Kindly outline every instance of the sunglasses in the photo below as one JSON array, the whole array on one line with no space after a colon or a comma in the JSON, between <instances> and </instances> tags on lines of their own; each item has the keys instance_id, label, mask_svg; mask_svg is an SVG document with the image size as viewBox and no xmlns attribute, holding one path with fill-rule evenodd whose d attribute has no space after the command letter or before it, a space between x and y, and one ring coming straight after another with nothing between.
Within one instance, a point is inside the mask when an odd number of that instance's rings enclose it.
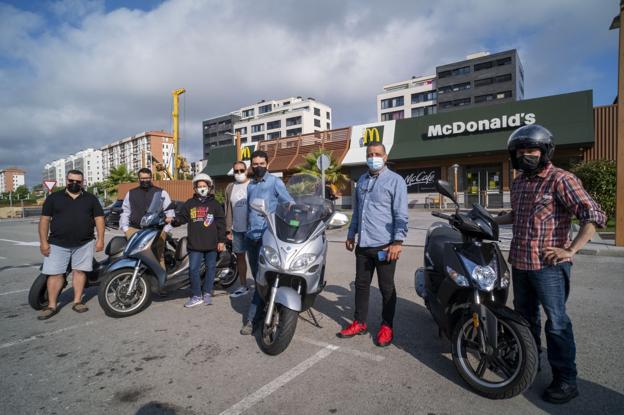
<instances>
[{"instance_id":1,"label":"sunglasses","mask_svg":"<svg viewBox=\"0 0 624 415\"><path fill-rule=\"evenodd\" d=\"M236 173L245 173L246 171L246 169L236 169L238 170L233 170L235 174Z\"/></svg>"},{"instance_id":2,"label":"sunglasses","mask_svg":"<svg viewBox=\"0 0 624 415\"><path fill-rule=\"evenodd\" d=\"M72 183L82 184L83 181L81 180L77 180L67 179L67 182L71 184Z\"/></svg>"}]
</instances>

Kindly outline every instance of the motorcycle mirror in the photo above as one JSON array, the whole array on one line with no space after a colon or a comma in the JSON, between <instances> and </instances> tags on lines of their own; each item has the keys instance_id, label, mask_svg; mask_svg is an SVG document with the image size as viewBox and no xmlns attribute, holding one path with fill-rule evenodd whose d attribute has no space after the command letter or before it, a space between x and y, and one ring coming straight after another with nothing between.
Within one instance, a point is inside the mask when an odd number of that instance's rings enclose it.
<instances>
[{"instance_id":1,"label":"motorcycle mirror","mask_svg":"<svg viewBox=\"0 0 624 415\"><path fill-rule=\"evenodd\" d=\"M446 197L447 197L453 201L456 206L458 206L458 204L452 191L451 188L450 184L446 181L442 180L437 180L435 183L436 189L439 193Z\"/></svg>"},{"instance_id":2,"label":"motorcycle mirror","mask_svg":"<svg viewBox=\"0 0 624 415\"><path fill-rule=\"evenodd\" d=\"M261 214L266 216L267 214L266 210L265 201L262 199L258 198L251 201L250 207Z\"/></svg>"},{"instance_id":3,"label":"motorcycle mirror","mask_svg":"<svg viewBox=\"0 0 624 415\"><path fill-rule=\"evenodd\" d=\"M348 216L343 213L339 212L335 212L332 216L328 224L327 228L330 229L336 229L345 226L349 221L349 220Z\"/></svg>"}]
</instances>

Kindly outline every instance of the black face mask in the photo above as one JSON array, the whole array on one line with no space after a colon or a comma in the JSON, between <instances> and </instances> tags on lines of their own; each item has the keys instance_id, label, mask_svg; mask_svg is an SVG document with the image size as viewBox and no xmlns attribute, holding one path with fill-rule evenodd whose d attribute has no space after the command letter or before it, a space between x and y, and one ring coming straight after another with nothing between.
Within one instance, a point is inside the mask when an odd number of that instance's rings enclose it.
<instances>
[{"instance_id":1,"label":"black face mask","mask_svg":"<svg viewBox=\"0 0 624 415\"><path fill-rule=\"evenodd\" d=\"M520 169L524 172L530 174L536 171L538 167L540 160L540 156L524 155L518 158L518 164Z\"/></svg>"},{"instance_id":2,"label":"black face mask","mask_svg":"<svg viewBox=\"0 0 624 415\"><path fill-rule=\"evenodd\" d=\"M152 185L151 181L140 181L140 187L143 189L149 189Z\"/></svg>"},{"instance_id":3,"label":"black face mask","mask_svg":"<svg viewBox=\"0 0 624 415\"><path fill-rule=\"evenodd\" d=\"M261 178L266 174L267 168L263 166L257 166L252 168L254 174L257 178Z\"/></svg>"},{"instance_id":4,"label":"black face mask","mask_svg":"<svg viewBox=\"0 0 624 415\"><path fill-rule=\"evenodd\" d=\"M67 190L71 193L76 194L81 192L82 188L81 184L77 183L71 183L66 186Z\"/></svg>"}]
</instances>

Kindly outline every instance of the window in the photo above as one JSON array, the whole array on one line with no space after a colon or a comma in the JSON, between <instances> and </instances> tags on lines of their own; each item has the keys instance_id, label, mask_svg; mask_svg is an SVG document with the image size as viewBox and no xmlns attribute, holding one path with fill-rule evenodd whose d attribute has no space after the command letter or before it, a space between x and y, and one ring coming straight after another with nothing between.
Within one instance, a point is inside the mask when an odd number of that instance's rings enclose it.
<instances>
[{"instance_id":1,"label":"window","mask_svg":"<svg viewBox=\"0 0 624 415\"><path fill-rule=\"evenodd\" d=\"M326 124L326 129L329 130L331 129L331 126L329 122L327 123Z\"/></svg>"},{"instance_id":2,"label":"window","mask_svg":"<svg viewBox=\"0 0 624 415\"><path fill-rule=\"evenodd\" d=\"M319 119L314 119L314 126L317 127L321 127L321 123Z\"/></svg>"},{"instance_id":3,"label":"window","mask_svg":"<svg viewBox=\"0 0 624 415\"><path fill-rule=\"evenodd\" d=\"M285 101L281 104L285 106L290 104L290 101Z\"/></svg>"},{"instance_id":4,"label":"window","mask_svg":"<svg viewBox=\"0 0 624 415\"><path fill-rule=\"evenodd\" d=\"M493 84L494 83L498 83L511 81L512 77L511 74L504 74L506 75L501 75L494 77L487 78L476 80L474 81L475 85L475 87L479 87Z\"/></svg>"},{"instance_id":5,"label":"window","mask_svg":"<svg viewBox=\"0 0 624 415\"><path fill-rule=\"evenodd\" d=\"M269 104L261 106L258 109L259 114L262 114L267 113L272 111L272 104Z\"/></svg>"},{"instance_id":6,"label":"window","mask_svg":"<svg viewBox=\"0 0 624 415\"><path fill-rule=\"evenodd\" d=\"M330 114L330 112L326 112L326 117L329 121L331 119Z\"/></svg>"},{"instance_id":7,"label":"window","mask_svg":"<svg viewBox=\"0 0 624 415\"><path fill-rule=\"evenodd\" d=\"M396 107L403 106L404 104L404 98L405 97L402 96L398 97L381 100L381 109L393 108Z\"/></svg>"},{"instance_id":8,"label":"window","mask_svg":"<svg viewBox=\"0 0 624 415\"><path fill-rule=\"evenodd\" d=\"M267 139L269 140L276 139L281 137L281 132L279 131L275 131L277 132L268 133L267 135Z\"/></svg>"},{"instance_id":9,"label":"window","mask_svg":"<svg viewBox=\"0 0 624 415\"><path fill-rule=\"evenodd\" d=\"M416 117L433 114L437 113L437 107L434 105L430 106L416 108L412 108L411 113L411 117L415 118Z\"/></svg>"},{"instance_id":10,"label":"window","mask_svg":"<svg viewBox=\"0 0 624 415\"><path fill-rule=\"evenodd\" d=\"M252 134L253 133L264 131L264 124L262 123L260 124L252 125L251 130Z\"/></svg>"},{"instance_id":11,"label":"window","mask_svg":"<svg viewBox=\"0 0 624 415\"><path fill-rule=\"evenodd\" d=\"M381 115L381 119L382 121L386 121L402 119L404 118L404 112L402 109L401 111L397 111L386 113L382 113Z\"/></svg>"},{"instance_id":12,"label":"window","mask_svg":"<svg viewBox=\"0 0 624 415\"><path fill-rule=\"evenodd\" d=\"M492 60L487 62L485 62L477 64L474 65L474 70L475 72L478 71L492 68L493 64Z\"/></svg>"},{"instance_id":13,"label":"window","mask_svg":"<svg viewBox=\"0 0 624 415\"><path fill-rule=\"evenodd\" d=\"M281 120L277 120L275 121L267 122L267 130L275 129L277 128L281 128Z\"/></svg>"},{"instance_id":14,"label":"window","mask_svg":"<svg viewBox=\"0 0 624 415\"><path fill-rule=\"evenodd\" d=\"M435 100L437 95L436 91L425 91L427 92L416 93L411 95L411 102L412 104L429 101Z\"/></svg>"},{"instance_id":15,"label":"window","mask_svg":"<svg viewBox=\"0 0 624 415\"><path fill-rule=\"evenodd\" d=\"M479 103L496 100L513 97L512 96L512 91L503 91L503 92L488 94L483 95L475 96L475 103Z\"/></svg>"},{"instance_id":16,"label":"window","mask_svg":"<svg viewBox=\"0 0 624 415\"><path fill-rule=\"evenodd\" d=\"M443 109L468 105L471 103L471 99L469 96L468 98L464 98L450 101L439 102L439 107Z\"/></svg>"},{"instance_id":17,"label":"window","mask_svg":"<svg viewBox=\"0 0 624 415\"><path fill-rule=\"evenodd\" d=\"M242 111L242 117L245 118L254 116L254 109L250 109Z\"/></svg>"},{"instance_id":18,"label":"window","mask_svg":"<svg viewBox=\"0 0 624 415\"><path fill-rule=\"evenodd\" d=\"M296 128L294 129L290 129L286 131L286 134L288 137L293 136L300 135L302 131L302 129L300 128Z\"/></svg>"},{"instance_id":19,"label":"window","mask_svg":"<svg viewBox=\"0 0 624 415\"><path fill-rule=\"evenodd\" d=\"M231 140L229 139L225 140L222 140L218 142L218 145L227 145L231 144Z\"/></svg>"},{"instance_id":20,"label":"window","mask_svg":"<svg viewBox=\"0 0 624 415\"><path fill-rule=\"evenodd\" d=\"M512 61L511 57L504 57L506 58L502 58L490 61L479 63L474 65L474 72L478 71L492 68L498 66L502 66L507 65L512 63Z\"/></svg>"},{"instance_id":21,"label":"window","mask_svg":"<svg viewBox=\"0 0 624 415\"><path fill-rule=\"evenodd\" d=\"M315 116L319 116L320 118L321 112L320 114L320 109L318 108L314 108L314 114Z\"/></svg>"},{"instance_id":22,"label":"window","mask_svg":"<svg viewBox=\"0 0 624 415\"><path fill-rule=\"evenodd\" d=\"M302 118L301 116L296 116L298 117L294 117L288 118L286 120L286 126L292 126L301 124Z\"/></svg>"},{"instance_id":23,"label":"window","mask_svg":"<svg viewBox=\"0 0 624 415\"><path fill-rule=\"evenodd\" d=\"M251 137L252 142L256 142L260 141L264 139L264 134L259 134L261 135L255 135Z\"/></svg>"},{"instance_id":24,"label":"window","mask_svg":"<svg viewBox=\"0 0 624 415\"><path fill-rule=\"evenodd\" d=\"M438 90L438 94L442 94L450 92L455 92L471 88L471 83L469 82L462 82L464 83L459 83L457 84L440 87Z\"/></svg>"},{"instance_id":25,"label":"window","mask_svg":"<svg viewBox=\"0 0 624 415\"><path fill-rule=\"evenodd\" d=\"M243 128L236 129L235 132L237 132L242 135L248 134L247 133L247 127L241 127Z\"/></svg>"}]
</instances>

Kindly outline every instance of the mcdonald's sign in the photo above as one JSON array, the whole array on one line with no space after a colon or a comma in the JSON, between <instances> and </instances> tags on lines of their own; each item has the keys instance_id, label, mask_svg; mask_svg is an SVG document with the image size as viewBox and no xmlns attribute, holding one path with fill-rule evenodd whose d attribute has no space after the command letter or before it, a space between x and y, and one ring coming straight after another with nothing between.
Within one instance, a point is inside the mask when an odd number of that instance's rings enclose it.
<instances>
[{"instance_id":1,"label":"mcdonald's sign","mask_svg":"<svg viewBox=\"0 0 624 415\"><path fill-rule=\"evenodd\" d=\"M360 147L364 147L374 142L378 142L382 143L383 139L384 125L375 126L364 128L362 136L360 140Z\"/></svg>"},{"instance_id":2,"label":"mcdonald's sign","mask_svg":"<svg viewBox=\"0 0 624 415\"><path fill-rule=\"evenodd\" d=\"M246 160L251 160L251 156L252 154L255 150L255 144L251 144L253 145L244 146L241 150L241 160L245 161Z\"/></svg>"}]
</instances>

